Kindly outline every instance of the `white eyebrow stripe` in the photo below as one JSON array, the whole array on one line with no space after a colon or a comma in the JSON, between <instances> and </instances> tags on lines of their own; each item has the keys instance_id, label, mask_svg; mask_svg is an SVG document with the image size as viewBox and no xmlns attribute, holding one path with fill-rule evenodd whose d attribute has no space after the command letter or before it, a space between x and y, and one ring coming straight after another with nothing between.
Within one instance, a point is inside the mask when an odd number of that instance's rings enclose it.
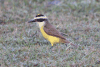
<instances>
[{"instance_id":1,"label":"white eyebrow stripe","mask_svg":"<svg viewBox=\"0 0 100 67\"><path fill-rule=\"evenodd\" d=\"M34 17L34 19L41 19L39 18L47 19L47 17L45 16L41 16L43 17Z\"/></svg>"}]
</instances>

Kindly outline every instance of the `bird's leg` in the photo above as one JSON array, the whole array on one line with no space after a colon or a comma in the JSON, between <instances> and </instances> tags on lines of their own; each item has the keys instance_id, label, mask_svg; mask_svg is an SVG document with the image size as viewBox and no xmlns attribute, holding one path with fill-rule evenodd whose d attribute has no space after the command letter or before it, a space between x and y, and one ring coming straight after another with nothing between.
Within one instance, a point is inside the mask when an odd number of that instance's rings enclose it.
<instances>
[{"instance_id":1,"label":"bird's leg","mask_svg":"<svg viewBox=\"0 0 100 67\"><path fill-rule=\"evenodd\" d=\"M52 43L50 49L54 48L53 47L53 44Z\"/></svg>"},{"instance_id":2,"label":"bird's leg","mask_svg":"<svg viewBox=\"0 0 100 67\"><path fill-rule=\"evenodd\" d=\"M49 48L52 49L54 47L52 46Z\"/></svg>"},{"instance_id":3,"label":"bird's leg","mask_svg":"<svg viewBox=\"0 0 100 67\"><path fill-rule=\"evenodd\" d=\"M65 44L67 48L67 43L65 43Z\"/></svg>"}]
</instances>

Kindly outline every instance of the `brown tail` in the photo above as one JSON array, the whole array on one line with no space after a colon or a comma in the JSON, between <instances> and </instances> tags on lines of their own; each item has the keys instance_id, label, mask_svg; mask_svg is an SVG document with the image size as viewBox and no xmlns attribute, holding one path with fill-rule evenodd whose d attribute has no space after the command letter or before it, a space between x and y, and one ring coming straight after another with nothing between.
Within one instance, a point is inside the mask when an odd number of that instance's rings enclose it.
<instances>
[{"instance_id":1,"label":"brown tail","mask_svg":"<svg viewBox=\"0 0 100 67\"><path fill-rule=\"evenodd\" d=\"M60 41L63 43L69 44L76 47L77 49L77 45L74 44L66 39L67 40L63 39Z\"/></svg>"}]
</instances>

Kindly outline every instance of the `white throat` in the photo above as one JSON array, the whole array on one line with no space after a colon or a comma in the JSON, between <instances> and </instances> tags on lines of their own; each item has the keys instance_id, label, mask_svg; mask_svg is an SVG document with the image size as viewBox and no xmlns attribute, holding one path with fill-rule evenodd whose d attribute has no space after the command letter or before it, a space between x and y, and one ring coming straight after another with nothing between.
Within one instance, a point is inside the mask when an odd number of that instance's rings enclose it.
<instances>
[{"instance_id":1,"label":"white throat","mask_svg":"<svg viewBox=\"0 0 100 67\"><path fill-rule=\"evenodd\" d=\"M35 22L38 24L39 28L40 28L45 25L45 22Z\"/></svg>"}]
</instances>

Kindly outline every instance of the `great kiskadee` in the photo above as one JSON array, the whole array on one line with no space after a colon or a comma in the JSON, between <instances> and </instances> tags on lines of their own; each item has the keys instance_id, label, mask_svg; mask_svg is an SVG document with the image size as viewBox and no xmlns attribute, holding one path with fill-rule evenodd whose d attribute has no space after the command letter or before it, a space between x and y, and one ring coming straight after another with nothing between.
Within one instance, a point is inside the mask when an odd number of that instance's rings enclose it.
<instances>
[{"instance_id":1,"label":"great kiskadee","mask_svg":"<svg viewBox=\"0 0 100 67\"><path fill-rule=\"evenodd\" d=\"M36 22L37 23L44 38L48 40L49 42L50 40L51 46L52 48L54 44L59 43L70 43L71 45L75 45L71 43L66 39L66 38L62 36L62 34L58 31L57 30L54 26L50 24L47 17L41 14L37 14L39 15L35 15L37 16L33 18L35 19L30 20L29 23L32 22Z\"/></svg>"}]
</instances>

